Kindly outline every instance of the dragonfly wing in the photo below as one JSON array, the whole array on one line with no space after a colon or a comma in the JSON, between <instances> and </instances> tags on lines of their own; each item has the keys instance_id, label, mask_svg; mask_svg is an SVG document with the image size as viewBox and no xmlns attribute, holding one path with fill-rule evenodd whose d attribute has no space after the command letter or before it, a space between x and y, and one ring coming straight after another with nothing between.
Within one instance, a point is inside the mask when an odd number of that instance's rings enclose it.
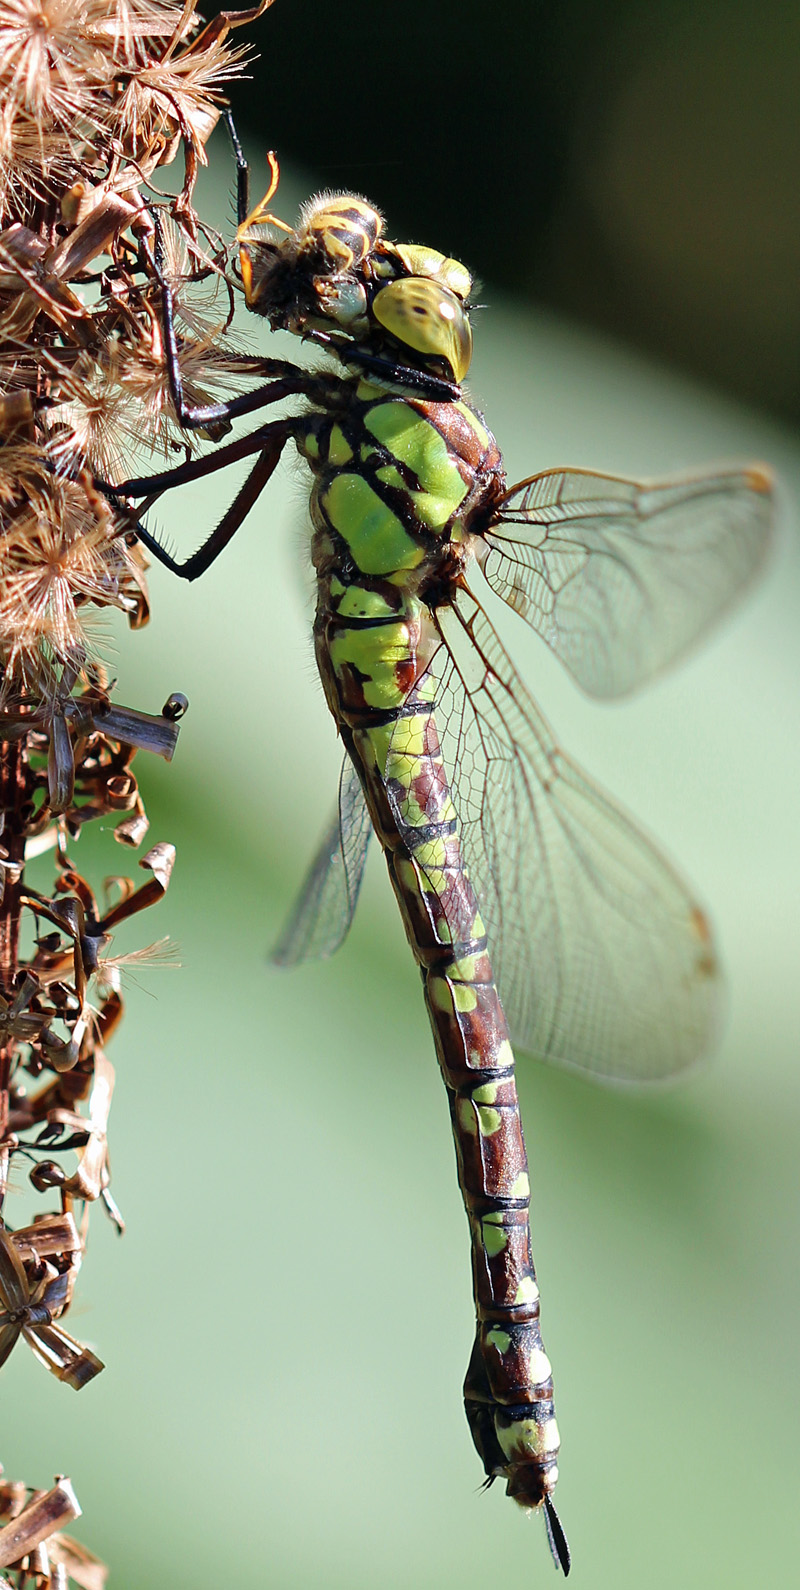
<instances>
[{"instance_id":1,"label":"dragonfly wing","mask_svg":"<svg viewBox=\"0 0 800 1590\"><path fill-rule=\"evenodd\" d=\"M372 826L359 780L350 758L345 756L341 771L337 809L324 835L299 896L270 957L274 964L289 968L306 960L328 958L339 948L351 926L362 881Z\"/></svg>"},{"instance_id":2,"label":"dragonfly wing","mask_svg":"<svg viewBox=\"0 0 800 1590\"><path fill-rule=\"evenodd\" d=\"M773 506L771 478L762 468L753 467L646 484L576 469L545 471L508 491L483 539L488 550L476 549L489 585L539 632L585 691L594 696L611 699L636 689L679 657L735 602L762 565L769 545Z\"/></svg>"},{"instance_id":3,"label":"dragonfly wing","mask_svg":"<svg viewBox=\"0 0 800 1590\"><path fill-rule=\"evenodd\" d=\"M464 590L451 608L437 609L436 620L444 640L429 668L436 678L436 720L461 825L465 863L480 904L499 987L515 1044L540 1059L581 1070L603 1080L644 1081L659 1079L686 1068L708 1048L716 1028L719 998L716 963L706 918L673 868L634 823L561 751L478 603Z\"/></svg>"}]
</instances>

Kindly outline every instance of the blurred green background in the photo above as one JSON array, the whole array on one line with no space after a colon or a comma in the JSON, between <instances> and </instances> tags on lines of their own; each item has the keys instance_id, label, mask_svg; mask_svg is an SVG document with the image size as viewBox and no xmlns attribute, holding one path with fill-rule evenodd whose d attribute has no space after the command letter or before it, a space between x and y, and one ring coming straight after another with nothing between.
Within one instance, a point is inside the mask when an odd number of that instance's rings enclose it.
<instances>
[{"instance_id":1,"label":"blurred green background","mask_svg":"<svg viewBox=\"0 0 800 1590\"><path fill-rule=\"evenodd\" d=\"M720 383L796 422L800 417L800 13L796 0L510 0L491 7L473 0L407 0L392 9L363 0L332 8L311 0L278 0L253 29L263 60L236 90L238 112L260 142L303 162L322 184L366 193L387 211L391 234L428 242L465 260L494 288L500 284Z\"/></svg>"},{"instance_id":2,"label":"blurred green background","mask_svg":"<svg viewBox=\"0 0 800 1590\"><path fill-rule=\"evenodd\" d=\"M339 754L312 663L303 476L291 463L212 575L191 588L153 570L153 624L139 637L114 632L120 700L156 712L173 688L192 699L174 766L140 765L153 839L176 841L179 860L167 901L117 943L121 950L168 931L179 944L183 970L145 969L128 981L128 1017L110 1052L119 1076L111 1126L115 1192L129 1225L121 1243L98 1211L70 1328L106 1358L107 1372L75 1399L19 1348L5 1380L5 1470L43 1484L68 1467L86 1514L83 1535L126 1589L253 1584L277 1590L426 1590L554 1582L543 1532L494 1490L484 1496L459 1394L472 1339L467 1233L455 1177L446 1106L413 964L377 857L349 941L336 960L284 975L265 960L334 800ZM282 213L323 182L347 181L384 200L398 231L465 256L486 274L471 389L503 444L511 480L559 462L647 475L728 459L763 458L780 476L781 537L767 578L742 610L687 666L626 706L600 707L580 698L542 644L509 611L503 634L567 748L656 832L711 906L729 976L729 1021L714 1061L678 1088L645 1096L609 1093L524 1063L520 1085L534 1182L534 1245L564 1448L558 1500L574 1553L573 1584L592 1590L699 1590L791 1584L797 1568L797 1277L800 1104L798 963L800 563L793 510L800 488L800 447L790 426L635 351L636 311L650 289L641 253L617 254L631 315L627 344L500 290L478 250L479 238L520 247L516 218L491 185L540 100L567 88L570 37L587 59L594 38L623 98L636 83L611 50L618 7L584 39L568 7L556 67L539 58L525 98L507 106L482 170L438 172L444 232L408 164L354 166L372 150L377 100L356 117L366 56L347 85L317 80L330 41L304 50L301 104L328 105L315 169L282 179ZM723 337L729 234L706 267L721 318L704 329L715 357L746 365L758 273L751 269ZM164 507L160 523L187 550L224 506L231 483L214 481ZM263 37L276 79L299 80L278 50L278 22L318 19L351 37L363 10L278 3ZM431 38L487 26L482 8L431 7L416 49L423 65ZM75 857L97 880L129 860L107 835L85 835ZM679 217L684 154L711 159L720 127L714 118L674 154L670 214ZM230 166L220 133L202 203L226 225ZM409 48L404 12L375 11L369 40L387 52ZM676 282L668 213L646 230L652 268ZM642 178L666 155L624 122L620 143ZM433 111L431 137L455 139L475 84L458 76L443 131ZM402 97L395 87L382 122L417 123L425 78ZM514 63L510 38L486 81L495 109ZM561 7L525 12L553 41ZM282 142L277 110L266 139L311 161L313 150ZM589 269L568 226L561 234L575 271ZM669 57L687 95L699 69ZM541 192L517 195L532 225ZM751 386L775 412L790 402Z\"/></svg>"}]
</instances>

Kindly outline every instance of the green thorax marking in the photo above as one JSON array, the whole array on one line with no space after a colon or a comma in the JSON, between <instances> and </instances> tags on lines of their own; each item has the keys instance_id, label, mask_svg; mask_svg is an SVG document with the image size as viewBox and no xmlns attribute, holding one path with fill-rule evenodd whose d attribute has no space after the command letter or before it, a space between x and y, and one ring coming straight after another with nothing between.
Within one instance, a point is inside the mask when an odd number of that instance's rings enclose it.
<instances>
[{"instance_id":1,"label":"green thorax marking","mask_svg":"<svg viewBox=\"0 0 800 1590\"><path fill-rule=\"evenodd\" d=\"M342 540L358 571L368 577L380 578L417 570L454 529L474 478L474 459L484 454L492 439L467 404L437 405L439 425L420 411L420 404L370 382L363 381L348 389L348 404L334 416L315 414L307 434L298 444L314 475L310 509L317 529L332 528ZM458 429L458 445L452 445L448 435L448 421ZM469 460L463 451L463 435L467 434Z\"/></svg>"}]
</instances>

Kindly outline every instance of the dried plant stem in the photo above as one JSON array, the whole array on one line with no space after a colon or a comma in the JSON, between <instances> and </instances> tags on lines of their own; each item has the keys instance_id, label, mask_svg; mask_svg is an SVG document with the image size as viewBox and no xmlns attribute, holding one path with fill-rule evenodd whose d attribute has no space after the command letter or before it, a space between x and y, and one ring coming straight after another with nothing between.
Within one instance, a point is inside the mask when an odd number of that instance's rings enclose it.
<instances>
[{"instance_id":1,"label":"dried plant stem","mask_svg":"<svg viewBox=\"0 0 800 1590\"><path fill-rule=\"evenodd\" d=\"M175 852L162 841L141 858L145 881L111 878L102 898L74 862L84 824L103 817L122 846L141 847L149 826L132 764L139 749L171 759L184 700L169 696L160 717L118 706L85 620L99 609L118 609L136 629L149 618L144 559L129 516L106 486L144 460L195 444L177 424L165 367L161 310L168 277L179 331L185 388L192 402L231 392L254 371L224 343L233 308L225 248L193 210L193 190L207 140L219 115L222 85L244 59L231 31L268 7L221 14L204 28L187 0L0 0L0 1366L22 1338L52 1375L78 1390L102 1370L102 1361L63 1329L86 1244L90 1211L99 1201L120 1231L123 1223L110 1192L107 1128L115 1074L104 1049L122 1016L119 964L108 955L111 934L121 922L164 897ZM16 1482L0 1483L0 1590L36 1584L39 1590L102 1590L105 1567L59 1532L80 1510L67 1479L44 1494ZM169 200L149 186L158 170L180 156L186 173L180 194ZM11 1222L11 1176L26 1170L33 1214ZM44 889L31 883L30 859L51 852L53 879Z\"/></svg>"},{"instance_id":2,"label":"dried plant stem","mask_svg":"<svg viewBox=\"0 0 800 1590\"><path fill-rule=\"evenodd\" d=\"M3 815L4 885L0 909L0 987L10 989L17 964L21 908L20 902L25 841L25 831L20 816L25 797L24 751L21 741L0 743L0 809ZM0 1062L0 1131L4 1138L7 1128L9 1067L12 1059L8 1046L3 1044Z\"/></svg>"}]
</instances>

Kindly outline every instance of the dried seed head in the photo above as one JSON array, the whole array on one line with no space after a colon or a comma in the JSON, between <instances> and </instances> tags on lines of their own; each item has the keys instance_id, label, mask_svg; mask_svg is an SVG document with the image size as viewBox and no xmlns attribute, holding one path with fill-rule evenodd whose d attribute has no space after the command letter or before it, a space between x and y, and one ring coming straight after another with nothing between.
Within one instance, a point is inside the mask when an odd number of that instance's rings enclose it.
<instances>
[{"instance_id":1,"label":"dried seed head","mask_svg":"<svg viewBox=\"0 0 800 1590\"><path fill-rule=\"evenodd\" d=\"M142 860L145 882L115 879L114 903L103 903L71 863L71 847L85 823L100 817L125 847L140 846L149 826L131 762L138 748L171 758L185 701L176 691L157 718L111 702L107 674L92 655L91 620L108 609L121 609L134 627L146 621L145 559L109 483L129 473L132 456L194 445L176 423L164 362L162 266L155 266L154 237L173 293L185 391L192 403L227 395L252 366L224 345L231 310L224 249L193 212L193 186L218 112L221 82L237 69L243 53L228 42L236 17L224 11L202 31L191 0L0 0L0 1365L21 1338L56 1377L78 1390L103 1369L99 1359L62 1329L83 1254L90 1208L100 1201L120 1231L123 1223L110 1194L107 1129L115 1073L103 1049L122 1017L121 971L166 957L163 942L118 958L108 951L116 925L161 900L169 882L174 849L157 843ZM20 1588L31 1581L65 1589L69 1577L89 1590L102 1590L106 1571L96 1559L57 1532L78 1507L66 1482L32 1499L22 1486L0 1486L0 1582ZM4 1202L17 1155L28 1174L27 1191L57 1204L13 1232L3 1221ZM177 199L154 198L147 180L182 153L186 179ZM30 887L26 862L51 850L56 868L50 893Z\"/></svg>"},{"instance_id":2,"label":"dried seed head","mask_svg":"<svg viewBox=\"0 0 800 1590\"><path fill-rule=\"evenodd\" d=\"M2 505L0 509L0 650L5 660L6 676L19 676L29 689L49 696L64 666L80 671L90 653L82 614L88 603L127 610L136 603L131 585L135 584L134 563L129 549L118 533L109 504L86 479L68 480L42 467L42 456L33 449L16 448L19 457L10 490L8 477L2 478Z\"/></svg>"},{"instance_id":3,"label":"dried seed head","mask_svg":"<svg viewBox=\"0 0 800 1590\"><path fill-rule=\"evenodd\" d=\"M225 33L212 27L195 40L199 24L192 3L184 7L145 0L4 0L0 4L0 176L8 213L24 213L30 200L54 195L67 182L70 166L87 174L104 168L111 152L117 178L121 161L137 161L140 175L173 156L180 142L187 139L195 159L203 160L202 147L216 120L219 88L238 68L244 52L225 43Z\"/></svg>"},{"instance_id":4,"label":"dried seed head","mask_svg":"<svg viewBox=\"0 0 800 1590\"><path fill-rule=\"evenodd\" d=\"M135 623L144 617L141 558L125 545L128 523L91 484L125 477L146 452L167 459L186 439L176 424L166 371L160 319L161 286L137 243L140 233L154 230L144 183L149 173L182 150L187 168L184 190L160 224L165 270L174 287L186 396L195 404L226 395L246 369L220 345L230 317L229 291L218 264L201 249L190 195L205 141L217 118L220 83L239 67L242 51L229 45L230 20L219 19L201 32L192 0L183 6L162 0L0 0L0 662L7 692L15 681L52 699L62 668L81 669L90 653L86 624L88 605L123 608Z\"/></svg>"}]
</instances>

